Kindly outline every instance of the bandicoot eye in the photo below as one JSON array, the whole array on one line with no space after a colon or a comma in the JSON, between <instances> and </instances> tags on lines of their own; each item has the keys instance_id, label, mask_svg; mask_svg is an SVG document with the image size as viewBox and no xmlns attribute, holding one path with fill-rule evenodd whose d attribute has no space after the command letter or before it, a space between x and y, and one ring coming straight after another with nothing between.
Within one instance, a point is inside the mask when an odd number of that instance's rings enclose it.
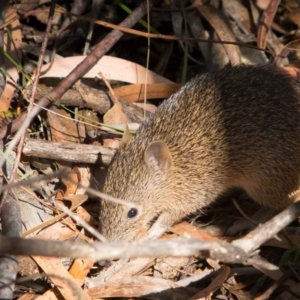
<instances>
[{"instance_id":1,"label":"bandicoot eye","mask_svg":"<svg viewBox=\"0 0 300 300\"><path fill-rule=\"evenodd\" d=\"M138 211L136 208L131 208L128 212L127 214L127 218L131 219L135 217L137 215Z\"/></svg>"}]
</instances>

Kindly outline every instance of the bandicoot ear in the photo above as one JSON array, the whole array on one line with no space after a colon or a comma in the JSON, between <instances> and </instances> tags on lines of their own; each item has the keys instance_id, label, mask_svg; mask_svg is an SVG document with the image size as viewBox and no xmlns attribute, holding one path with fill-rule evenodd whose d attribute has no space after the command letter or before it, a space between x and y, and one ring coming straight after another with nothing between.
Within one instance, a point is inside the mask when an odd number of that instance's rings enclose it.
<instances>
[{"instance_id":1,"label":"bandicoot ear","mask_svg":"<svg viewBox=\"0 0 300 300\"><path fill-rule=\"evenodd\" d=\"M163 142L151 142L153 143L149 144L145 151L144 156L144 160L150 169L154 169L152 170L157 171L166 172L172 165L173 161L171 153L167 145Z\"/></svg>"}]
</instances>

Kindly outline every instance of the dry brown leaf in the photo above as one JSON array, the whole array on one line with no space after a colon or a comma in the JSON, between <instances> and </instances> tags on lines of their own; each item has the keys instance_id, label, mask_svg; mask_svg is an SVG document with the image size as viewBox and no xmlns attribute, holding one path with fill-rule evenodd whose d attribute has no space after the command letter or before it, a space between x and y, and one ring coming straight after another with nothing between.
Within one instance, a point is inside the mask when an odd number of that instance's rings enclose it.
<instances>
[{"instance_id":1,"label":"dry brown leaf","mask_svg":"<svg viewBox=\"0 0 300 300\"><path fill-rule=\"evenodd\" d=\"M60 223L55 223L57 222L68 215L64 214L66 213L62 213L50 219L31 229L24 232L22 236L25 237L36 231L47 227L47 231L44 231L39 233L41 236L47 233L52 230L54 231L47 236L45 236L45 238L54 239L60 239L60 237L56 235L61 232L60 228L56 228L55 226L61 226L66 227ZM72 198L76 198L76 201L72 201L72 204L71 209L75 209L76 208L80 205L87 200L88 197L85 195L76 195L72 196ZM70 197L64 197L67 199ZM59 225L54 225L57 224Z\"/></svg>"},{"instance_id":2,"label":"dry brown leaf","mask_svg":"<svg viewBox=\"0 0 300 300\"><path fill-rule=\"evenodd\" d=\"M266 48L268 37L274 17L278 7L280 0L272 0L267 7L262 15L259 26L258 31L257 42L257 46L264 49Z\"/></svg>"},{"instance_id":3,"label":"dry brown leaf","mask_svg":"<svg viewBox=\"0 0 300 300\"><path fill-rule=\"evenodd\" d=\"M18 300L29 300L36 299L36 295L32 293L28 293L30 294L23 294L20 298L19 296Z\"/></svg>"},{"instance_id":4,"label":"dry brown leaf","mask_svg":"<svg viewBox=\"0 0 300 300\"><path fill-rule=\"evenodd\" d=\"M298 80L300 80L300 72L298 68L288 67L283 68L295 79Z\"/></svg>"},{"instance_id":5,"label":"dry brown leaf","mask_svg":"<svg viewBox=\"0 0 300 300\"><path fill-rule=\"evenodd\" d=\"M125 114L122 108L121 104L119 100L114 93L112 89L110 84L105 76L100 72L99 73L99 78L101 78L104 82L109 90L109 91L114 102L114 104L112 108L108 110L106 114L103 117L104 123L109 124L127 124L130 122L128 118Z\"/></svg>"},{"instance_id":6,"label":"dry brown leaf","mask_svg":"<svg viewBox=\"0 0 300 300\"><path fill-rule=\"evenodd\" d=\"M292 11L294 12L289 12L287 15L287 16L295 25L299 26L300 14L300 12L298 11Z\"/></svg>"},{"instance_id":7,"label":"dry brown leaf","mask_svg":"<svg viewBox=\"0 0 300 300\"><path fill-rule=\"evenodd\" d=\"M107 124L125 124L130 123L128 118L127 117L124 113L120 104L118 103L116 103L103 117L104 123Z\"/></svg>"},{"instance_id":8,"label":"dry brown leaf","mask_svg":"<svg viewBox=\"0 0 300 300\"><path fill-rule=\"evenodd\" d=\"M220 264L216 261L210 258L207 258L206 260L209 265L215 270L217 270L221 268Z\"/></svg>"},{"instance_id":9,"label":"dry brown leaf","mask_svg":"<svg viewBox=\"0 0 300 300\"><path fill-rule=\"evenodd\" d=\"M35 237L47 240L53 239L51 240L65 240L65 237L69 235L74 233L74 229L73 231L71 228L60 222L57 222L49 226L41 231Z\"/></svg>"},{"instance_id":10,"label":"dry brown leaf","mask_svg":"<svg viewBox=\"0 0 300 300\"><path fill-rule=\"evenodd\" d=\"M73 279L73 278L59 259L46 257L35 256L33 257L36 262L51 279L51 280L56 286L64 297L64 299L73 299L77 298L73 295L83 297L79 299L90 299L80 287L77 281ZM63 224L59 222L57 222L40 232L37 236L37 238L57 240L64 240L71 235L78 234L68 227ZM57 299L55 295L56 293L53 288L37 298L41 300L48 299ZM72 207L76 207L76 206L81 204L87 197L83 195L79 196L69 197L68 200L73 200ZM73 221L69 218L64 221L66 222L69 220L74 227Z\"/></svg>"},{"instance_id":11,"label":"dry brown leaf","mask_svg":"<svg viewBox=\"0 0 300 300\"><path fill-rule=\"evenodd\" d=\"M156 111L157 107L158 106L153 105L155 104L147 103L138 102L134 104L139 107L148 112L153 113Z\"/></svg>"},{"instance_id":12,"label":"dry brown leaf","mask_svg":"<svg viewBox=\"0 0 300 300\"><path fill-rule=\"evenodd\" d=\"M62 182L64 186L64 195L67 196L71 195L75 195L80 181L79 174L73 169L69 169L69 171L67 175L62 178L61 179ZM65 165L63 165L60 163L58 164L60 169L65 168Z\"/></svg>"},{"instance_id":13,"label":"dry brown leaf","mask_svg":"<svg viewBox=\"0 0 300 300\"><path fill-rule=\"evenodd\" d=\"M148 84L147 86L147 90L146 99L161 99L168 98L174 93L178 91L181 87L181 85L177 84L160 83L156 83L154 84ZM130 102L134 102L136 101L143 100L144 98L145 85L143 84L137 84L133 85L129 85L120 87L113 89L114 92L117 97L121 98Z\"/></svg>"},{"instance_id":14,"label":"dry brown leaf","mask_svg":"<svg viewBox=\"0 0 300 300\"><path fill-rule=\"evenodd\" d=\"M182 267L188 265L190 258L188 257L168 257L161 259L157 259L155 265L154 272L153 276L156 277L174 281L178 278L181 273Z\"/></svg>"},{"instance_id":15,"label":"dry brown leaf","mask_svg":"<svg viewBox=\"0 0 300 300\"><path fill-rule=\"evenodd\" d=\"M286 58L292 52L296 54L298 57L297 52L299 55L299 50L300 39L296 39L286 44L276 56L273 62L273 64L279 67L283 67L283 62ZM296 79L299 80L299 60L295 60L289 66L284 68Z\"/></svg>"},{"instance_id":16,"label":"dry brown leaf","mask_svg":"<svg viewBox=\"0 0 300 300\"><path fill-rule=\"evenodd\" d=\"M119 269L117 266L117 270L116 272L115 265L113 265L100 275L102 275L104 279L105 277L105 282L110 282L112 283L118 280L122 280L124 278L129 278L135 276L140 273L142 272L151 265L153 265L154 258L152 257L139 257L141 258L136 258L132 259L128 262L126 264L122 264L123 262L118 260L117 265L118 263L122 265Z\"/></svg>"},{"instance_id":17,"label":"dry brown leaf","mask_svg":"<svg viewBox=\"0 0 300 300\"><path fill-rule=\"evenodd\" d=\"M209 285L209 286L204 289L200 292L198 293L194 296L188 299L189 300L199 300L210 296L213 292L214 291L222 286L222 285L227 279L230 274L231 267L230 269L229 267L224 265L224 266L221 267L222 271L221 272Z\"/></svg>"},{"instance_id":18,"label":"dry brown leaf","mask_svg":"<svg viewBox=\"0 0 300 300\"><path fill-rule=\"evenodd\" d=\"M61 142L80 142L80 138L78 135L78 131L75 123L72 119L69 113L62 109L56 109L53 114L50 110L47 115L50 126L51 133L53 142L54 141Z\"/></svg>"},{"instance_id":19,"label":"dry brown leaf","mask_svg":"<svg viewBox=\"0 0 300 300\"><path fill-rule=\"evenodd\" d=\"M78 237L78 235L82 235L81 234L78 230L76 226L75 221L70 217L65 217L62 222L65 226L65 227L71 229L69 230L62 230L61 234L60 235L60 240L63 240L61 241L72 239Z\"/></svg>"},{"instance_id":20,"label":"dry brown leaf","mask_svg":"<svg viewBox=\"0 0 300 300\"><path fill-rule=\"evenodd\" d=\"M22 56L21 48L22 44L22 37L21 26L19 22L19 18L15 18L16 16L16 10L11 6L9 4L5 12L5 23L11 19L16 19L8 25L5 29L4 35L3 40L4 38L4 49L8 54L16 63L20 65ZM5 112L9 109L11 101L14 95L15 89L15 84L19 78L18 70L16 68L9 60L5 58L5 68L11 77L11 79L7 77L7 82L4 90L1 96L0 101L0 112ZM11 33L13 41L12 42L9 36L8 31ZM5 116L0 115L0 120Z\"/></svg>"},{"instance_id":21,"label":"dry brown leaf","mask_svg":"<svg viewBox=\"0 0 300 300\"><path fill-rule=\"evenodd\" d=\"M226 14L227 15L234 20L238 25L239 23L242 29L243 27L243 31L251 32L252 25L253 19L246 5L241 1L237 0L232 0L234 1L224 1L223 4L223 10L225 10Z\"/></svg>"},{"instance_id":22,"label":"dry brown leaf","mask_svg":"<svg viewBox=\"0 0 300 300\"><path fill-rule=\"evenodd\" d=\"M114 80L136 84L145 83L145 78L147 78L147 83L171 83L173 82L135 63L122 59L115 57L107 56L103 56L93 68L88 72L84 76L84 78L96 78L99 72L103 73L105 77L109 80ZM85 56L73 56L75 57L58 58L54 61L52 66L50 70L46 73L40 77L46 77L63 78L67 76L75 67L85 59ZM48 64L43 66L42 70L45 71L49 68L50 64ZM147 71L148 73L146 77Z\"/></svg>"},{"instance_id":23,"label":"dry brown leaf","mask_svg":"<svg viewBox=\"0 0 300 300\"><path fill-rule=\"evenodd\" d=\"M63 199L71 202L71 208L70 208L71 210L77 207L78 207L85 202L88 198L88 196L86 195L66 195Z\"/></svg>"},{"instance_id":24,"label":"dry brown leaf","mask_svg":"<svg viewBox=\"0 0 300 300\"><path fill-rule=\"evenodd\" d=\"M56 258L35 256L33 258L48 276L55 285L55 288L47 291L44 295L40 296L36 299L40 300L49 299L58 299L55 294L55 289L58 289L59 291L66 300L71 299L91 299L81 288L73 278L67 270L65 266L61 263L60 259Z\"/></svg>"},{"instance_id":25,"label":"dry brown leaf","mask_svg":"<svg viewBox=\"0 0 300 300\"><path fill-rule=\"evenodd\" d=\"M118 280L114 280L113 282L109 282L87 290L87 292L91 297L96 299L106 297L138 297L142 295L148 295L153 293L157 293L168 290L172 293L172 289L179 287L174 283L161 279L143 276L127 278L122 278ZM169 297L170 300L175 298Z\"/></svg>"},{"instance_id":26,"label":"dry brown leaf","mask_svg":"<svg viewBox=\"0 0 300 300\"><path fill-rule=\"evenodd\" d=\"M203 230L192 225L186 222L182 222L172 226L171 231L181 236L188 236L202 240L214 242L215 241L225 240L228 241L234 240L231 238L227 238L229 237L224 238L220 238L212 236L207 233Z\"/></svg>"},{"instance_id":27,"label":"dry brown leaf","mask_svg":"<svg viewBox=\"0 0 300 300\"><path fill-rule=\"evenodd\" d=\"M70 269L69 270L70 275L75 279L79 286L82 286L86 277L94 263L92 260L88 259L75 259Z\"/></svg>"},{"instance_id":28,"label":"dry brown leaf","mask_svg":"<svg viewBox=\"0 0 300 300\"><path fill-rule=\"evenodd\" d=\"M103 116L103 120L105 124L127 124L131 122L129 120L123 111L121 106L120 103L115 103L113 107ZM115 139L106 139L104 142L104 146L114 148L118 148L121 142Z\"/></svg>"},{"instance_id":29,"label":"dry brown leaf","mask_svg":"<svg viewBox=\"0 0 300 300\"><path fill-rule=\"evenodd\" d=\"M92 217L90 213L81 206L78 207L76 212L79 217L87 223L92 226L98 226L98 222L99 223L93 216Z\"/></svg>"},{"instance_id":30,"label":"dry brown leaf","mask_svg":"<svg viewBox=\"0 0 300 300\"><path fill-rule=\"evenodd\" d=\"M70 115L65 110L61 109L56 109L55 112L59 114L52 113L51 111L47 113L52 137L52 141L61 142L72 142L79 143L83 137L79 137L77 128L75 122L71 119ZM64 162L58 162L59 169L65 169L68 171L68 175L63 177L61 180L62 182L62 186L61 191L58 192L57 197L58 198L65 196L61 192L63 191L65 195L75 194L78 187L79 180L80 180L78 172L72 168L72 163Z\"/></svg>"},{"instance_id":31,"label":"dry brown leaf","mask_svg":"<svg viewBox=\"0 0 300 300\"><path fill-rule=\"evenodd\" d=\"M222 12L209 3L202 4L202 0L195 0L193 4L205 19L209 22L216 32L220 40L236 42L236 39L229 22L224 16ZM222 44L225 50L229 60L232 65L240 64L241 60L241 54L238 46L233 44Z\"/></svg>"},{"instance_id":32,"label":"dry brown leaf","mask_svg":"<svg viewBox=\"0 0 300 300\"><path fill-rule=\"evenodd\" d=\"M258 7L262 10L265 10L268 6L270 4L271 0L256 0L255 3L257 6Z\"/></svg>"},{"instance_id":33,"label":"dry brown leaf","mask_svg":"<svg viewBox=\"0 0 300 300\"><path fill-rule=\"evenodd\" d=\"M103 146L106 147L114 149L118 149L119 148L121 144L121 140L117 139L105 139L103 142Z\"/></svg>"},{"instance_id":34,"label":"dry brown leaf","mask_svg":"<svg viewBox=\"0 0 300 300\"><path fill-rule=\"evenodd\" d=\"M56 295L56 294L53 289L51 289L47 291L42 295L41 295L34 299L37 300L61 300L57 298Z\"/></svg>"}]
</instances>

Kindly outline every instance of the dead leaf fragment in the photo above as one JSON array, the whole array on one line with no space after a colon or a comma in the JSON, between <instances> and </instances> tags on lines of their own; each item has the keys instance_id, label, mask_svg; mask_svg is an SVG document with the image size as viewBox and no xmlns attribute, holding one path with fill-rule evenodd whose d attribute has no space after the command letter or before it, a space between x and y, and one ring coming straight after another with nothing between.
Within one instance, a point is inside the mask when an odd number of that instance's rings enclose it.
<instances>
[{"instance_id":1,"label":"dead leaf fragment","mask_svg":"<svg viewBox=\"0 0 300 300\"><path fill-rule=\"evenodd\" d=\"M163 99L168 98L174 93L178 91L181 87L181 85L177 84L160 83L156 83L154 84L148 84L147 86L147 90L146 99ZM136 101L143 100L144 98L145 85L143 84L137 84L133 85L129 85L120 87L114 89L114 92L117 97L121 98L130 102L134 102Z\"/></svg>"},{"instance_id":2,"label":"dead leaf fragment","mask_svg":"<svg viewBox=\"0 0 300 300\"><path fill-rule=\"evenodd\" d=\"M22 54L21 50L22 42L22 37L21 26L15 10L12 6L8 5L5 12L5 22L7 22L11 19L13 19L5 29L3 39L4 45L4 49L14 62L16 62L19 66L21 63ZM12 62L5 57L5 69L12 78L8 78L3 92L0 99L0 112L5 112L9 109L11 101L14 95L16 84L19 78L19 72ZM6 116L8 115L1 115L0 120ZM9 38L11 33L12 39Z\"/></svg>"}]
</instances>

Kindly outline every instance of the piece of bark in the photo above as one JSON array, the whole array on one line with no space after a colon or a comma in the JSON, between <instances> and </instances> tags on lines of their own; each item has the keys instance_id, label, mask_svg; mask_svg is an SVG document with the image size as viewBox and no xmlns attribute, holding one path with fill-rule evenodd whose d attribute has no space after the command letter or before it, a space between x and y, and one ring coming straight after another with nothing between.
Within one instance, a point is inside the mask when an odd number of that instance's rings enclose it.
<instances>
[{"instance_id":1,"label":"piece of bark","mask_svg":"<svg viewBox=\"0 0 300 300\"><path fill-rule=\"evenodd\" d=\"M33 156L37 157L48 158L57 160L70 161L74 163L87 163L109 165L112 158L115 153L115 150L101 146L90 145L73 143L69 143L51 142L40 140L31 139L27 139L24 144L23 153L28 156Z\"/></svg>"},{"instance_id":2,"label":"piece of bark","mask_svg":"<svg viewBox=\"0 0 300 300\"><path fill-rule=\"evenodd\" d=\"M70 89L60 98L59 103L68 106L73 106L81 108L89 108L100 113L100 114L104 114L113 106L113 102L110 97L107 93L98 89L88 86L84 84L80 84L80 88L84 94L84 99L82 93L74 89ZM128 118L131 123L140 123L144 121L144 110L136 105L127 101L120 99L120 104L124 112ZM40 83L35 99L40 99L44 95L51 91L51 87L41 84ZM30 88L25 92L29 96L31 92ZM150 113L146 111L146 116L150 116Z\"/></svg>"}]
</instances>

